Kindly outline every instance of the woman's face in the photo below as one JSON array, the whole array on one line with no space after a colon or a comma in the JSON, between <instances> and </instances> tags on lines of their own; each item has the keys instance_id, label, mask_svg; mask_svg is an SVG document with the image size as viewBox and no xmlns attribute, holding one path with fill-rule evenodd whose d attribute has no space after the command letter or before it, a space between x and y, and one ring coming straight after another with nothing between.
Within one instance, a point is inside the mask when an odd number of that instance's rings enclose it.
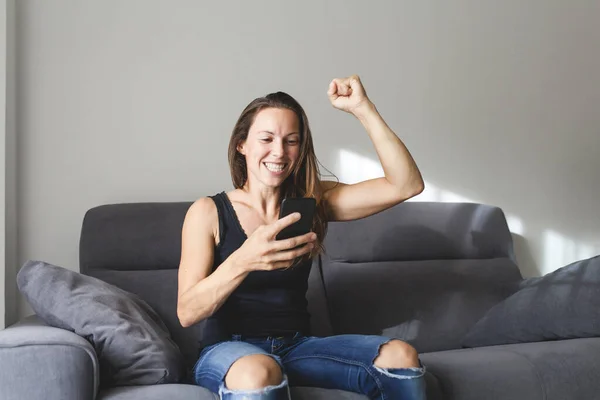
<instances>
[{"instance_id":1,"label":"woman's face","mask_svg":"<svg viewBox=\"0 0 600 400\"><path fill-rule=\"evenodd\" d=\"M291 173L299 156L300 144L299 122L297 116L292 110L281 108L268 108L260 111L256 116L254 122L250 128L247 139L238 146L238 151L245 156L248 173L248 178L258 182L263 186L274 188L280 186Z\"/></svg>"}]
</instances>

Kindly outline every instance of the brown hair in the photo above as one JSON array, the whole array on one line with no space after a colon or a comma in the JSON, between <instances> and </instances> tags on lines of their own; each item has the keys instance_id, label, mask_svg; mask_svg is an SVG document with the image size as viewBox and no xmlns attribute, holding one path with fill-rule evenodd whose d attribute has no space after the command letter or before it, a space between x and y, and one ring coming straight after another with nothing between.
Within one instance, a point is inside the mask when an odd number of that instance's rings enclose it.
<instances>
[{"instance_id":1,"label":"brown hair","mask_svg":"<svg viewBox=\"0 0 600 400\"><path fill-rule=\"evenodd\" d=\"M234 127L229 144L228 157L233 184L236 189L242 188L248 179L245 156L238 152L238 145L247 139L250 128L259 112L267 108L282 108L291 110L297 115L300 127L300 148L299 157L290 176L281 185L281 197L314 197L317 205L314 218L312 231L318 235L314 248L309 256L313 257L323 250L323 240L326 233L327 225L326 208L324 204L320 182L321 176L318 167L318 161L315 154L308 119L301 105L289 94L282 92L276 92L253 100L243 111Z\"/></svg>"}]
</instances>

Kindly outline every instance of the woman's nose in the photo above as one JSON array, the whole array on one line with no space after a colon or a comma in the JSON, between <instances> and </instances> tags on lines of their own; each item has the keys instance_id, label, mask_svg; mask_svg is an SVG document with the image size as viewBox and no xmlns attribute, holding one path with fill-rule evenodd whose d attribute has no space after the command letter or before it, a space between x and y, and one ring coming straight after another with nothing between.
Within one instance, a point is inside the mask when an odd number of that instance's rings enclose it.
<instances>
[{"instance_id":1,"label":"woman's nose","mask_svg":"<svg viewBox=\"0 0 600 400\"><path fill-rule=\"evenodd\" d=\"M285 151L283 141L274 141L273 144L273 146L271 150L272 153L277 156L281 156L283 155Z\"/></svg>"}]
</instances>

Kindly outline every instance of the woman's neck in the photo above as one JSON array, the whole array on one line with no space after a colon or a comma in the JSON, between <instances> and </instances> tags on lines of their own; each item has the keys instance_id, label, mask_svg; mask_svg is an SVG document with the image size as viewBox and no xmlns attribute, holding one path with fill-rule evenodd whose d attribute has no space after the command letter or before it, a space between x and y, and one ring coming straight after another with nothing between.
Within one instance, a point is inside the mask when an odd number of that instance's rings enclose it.
<instances>
[{"instance_id":1,"label":"woman's neck","mask_svg":"<svg viewBox=\"0 0 600 400\"><path fill-rule=\"evenodd\" d=\"M246 202L262 216L267 217L264 219L274 219L279 212L280 204L282 199L281 196L281 187L274 188L270 187L260 187L246 183L243 188L238 189L242 192Z\"/></svg>"}]
</instances>

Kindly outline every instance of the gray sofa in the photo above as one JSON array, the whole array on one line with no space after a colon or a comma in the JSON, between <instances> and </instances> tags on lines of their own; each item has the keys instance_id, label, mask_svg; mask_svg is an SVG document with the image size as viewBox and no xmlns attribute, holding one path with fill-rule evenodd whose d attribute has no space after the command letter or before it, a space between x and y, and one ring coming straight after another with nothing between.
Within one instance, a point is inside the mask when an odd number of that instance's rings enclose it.
<instances>
[{"instance_id":1,"label":"gray sofa","mask_svg":"<svg viewBox=\"0 0 600 400\"><path fill-rule=\"evenodd\" d=\"M379 334L404 339L416 347L427 369L428 399L471 400L538 400L591 399L600 398L600 339L595 338L484 347L472 349L461 348L461 340L473 325L493 306L517 290L522 278L515 261L511 236L500 208L468 203L429 203L407 202L363 220L330 224L325 244L328 252L314 261L309 281L308 297L313 334L322 336L346 333ZM179 346L187 367L193 366L202 342L202 323L185 329L179 325L176 315L176 294L181 228L184 216L191 202L105 205L91 209L84 217L80 245L80 271L139 295L161 316ZM217 399L210 391L186 383L149 386L100 388L98 360L91 343L71 332L48 326L34 315L0 332L0 400L167 399L171 400ZM292 388L293 399L367 399L359 394L314 388Z\"/></svg>"}]
</instances>

